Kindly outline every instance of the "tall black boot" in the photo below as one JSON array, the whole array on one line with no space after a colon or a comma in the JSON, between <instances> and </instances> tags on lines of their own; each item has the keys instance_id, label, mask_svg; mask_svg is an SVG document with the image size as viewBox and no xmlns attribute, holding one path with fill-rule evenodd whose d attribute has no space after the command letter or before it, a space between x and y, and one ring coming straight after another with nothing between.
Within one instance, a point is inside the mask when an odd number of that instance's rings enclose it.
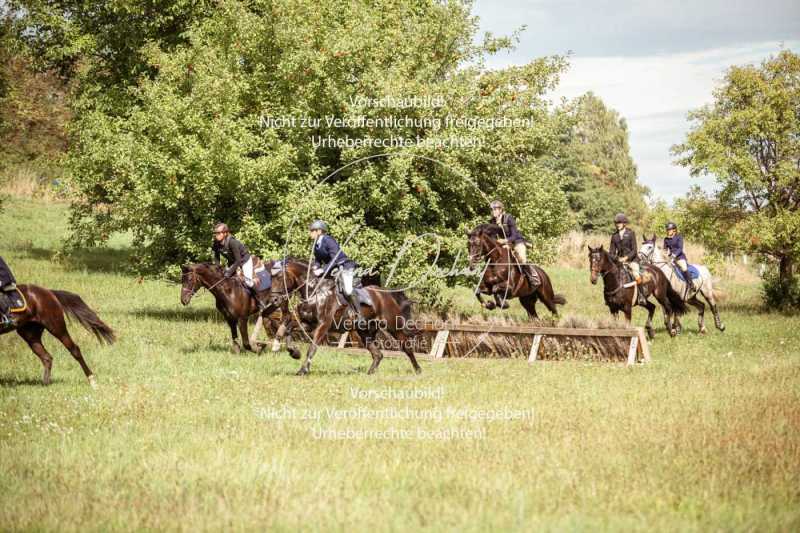
<instances>
[{"instance_id":1,"label":"tall black boot","mask_svg":"<svg viewBox=\"0 0 800 533\"><path fill-rule=\"evenodd\" d=\"M345 295L351 309L354 313L356 317L357 325L360 327L364 326L365 320L361 312L361 305L357 294L353 291L350 295Z\"/></svg>"},{"instance_id":2,"label":"tall black boot","mask_svg":"<svg viewBox=\"0 0 800 533\"><path fill-rule=\"evenodd\" d=\"M529 284L532 291L535 292L541 284L538 274L534 270L532 266L527 264L522 266L522 270Z\"/></svg>"},{"instance_id":3,"label":"tall black boot","mask_svg":"<svg viewBox=\"0 0 800 533\"><path fill-rule=\"evenodd\" d=\"M12 317L10 313L10 304L8 298L5 294L0 292L0 330L5 331L12 329L16 326L16 322Z\"/></svg>"},{"instance_id":4,"label":"tall black boot","mask_svg":"<svg viewBox=\"0 0 800 533\"><path fill-rule=\"evenodd\" d=\"M689 271L688 270L681 270L687 285L687 293L692 292L697 290L697 286L695 284L695 280L691 278Z\"/></svg>"}]
</instances>

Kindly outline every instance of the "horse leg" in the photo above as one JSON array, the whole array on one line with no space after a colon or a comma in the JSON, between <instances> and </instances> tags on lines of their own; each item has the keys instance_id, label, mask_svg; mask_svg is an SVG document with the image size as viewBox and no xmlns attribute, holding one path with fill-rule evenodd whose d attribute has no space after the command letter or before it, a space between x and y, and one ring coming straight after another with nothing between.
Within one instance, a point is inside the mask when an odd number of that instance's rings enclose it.
<instances>
[{"instance_id":1,"label":"horse leg","mask_svg":"<svg viewBox=\"0 0 800 533\"><path fill-rule=\"evenodd\" d=\"M719 331L725 331L725 327L724 323L722 323L718 308L713 293L713 288L709 283L707 286L701 288L701 292L704 298L708 303L712 312L714 320L715 326Z\"/></svg>"},{"instance_id":2,"label":"horse leg","mask_svg":"<svg viewBox=\"0 0 800 533\"><path fill-rule=\"evenodd\" d=\"M623 309L623 312L627 323L629 326L632 320L632 305L629 301Z\"/></svg>"},{"instance_id":3,"label":"horse leg","mask_svg":"<svg viewBox=\"0 0 800 533\"><path fill-rule=\"evenodd\" d=\"M520 302L525 309L528 313L530 319L537 319L539 318L535 308L536 300L535 296L532 293L531 295L523 296L519 298Z\"/></svg>"},{"instance_id":4,"label":"horse leg","mask_svg":"<svg viewBox=\"0 0 800 533\"><path fill-rule=\"evenodd\" d=\"M484 301L482 296L482 292L480 288L477 288L474 293L481 307L486 309L491 310L495 308L495 303L488 301Z\"/></svg>"},{"instance_id":5,"label":"horse leg","mask_svg":"<svg viewBox=\"0 0 800 533\"><path fill-rule=\"evenodd\" d=\"M697 298L696 295L687 301L698 309L698 323L699 333L703 334L707 333L704 323L705 304Z\"/></svg>"},{"instance_id":6,"label":"horse leg","mask_svg":"<svg viewBox=\"0 0 800 533\"><path fill-rule=\"evenodd\" d=\"M264 318L262 314L259 314L252 333L249 337L249 344L254 348L254 353L260 353L262 350L264 345L259 343L257 340L259 330L263 327L263 322Z\"/></svg>"},{"instance_id":7,"label":"horse leg","mask_svg":"<svg viewBox=\"0 0 800 533\"><path fill-rule=\"evenodd\" d=\"M236 354L240 353L241 349L238 340L237 325L236 320L228 320L228 324L231 331L231 335L232 341L231 349L232 353Z\"/></svg>"},{"instance_id":8,"label":"horse leg","mask_svg":"<svg viewBox=\"0 0 800 533\"><path fill-rule=\"evenodd\" d=\"M376 371L383 357L382 353L378 347L376 337L378 332L373 328L367 331L363 330L357 330L359 335L361 338L364 345L368 350L372 356L373 360L371 365L367 373L372 374Z\"/></svg>"},{"instance_id":9,"label":"horse leg","mask_svg":"<svg viewBox=\"0 0 800 533\"><path fill-rule=\"evenodd\" d=\"M38 356L44 367L43 378L43 385L49 385L51 381L52 357L42 345L41 338L44 327L37 323L29 323L17 329L18 334L25 340L33 352Z\"/></svg>"},{"instance_id":10,"label":"horse leg","mask_svg":"<svg viewBox=\"0 0 800 533\"><path fill-rule=\"evenodd\" d=\"M648 315L645 327L647 334L650 339L654 339L655 335L655 332L653 327L652 320L656 310L656 305L649 301L650 300L645 300L645 307L648 311Z\"/></svg>"},{"instance_id":11,"label":"horse leg","mask_svg":"<svg viewBox=\"0 0 800 533\"><path fill-rule=\"evenodd\" d=\"M244 349L251 352L255 352L250 342L250 338L248 332L248 317L238 319L238 326L241 337L243 344Z\"/></svg>"},{"instance_id":12,"label":"horse leg","mask_svg":"<svg viewBox=\"0 0 800 533\"><path fill-rule=\"evenodd\" d=\"M395 332L395 336L400 343L403 351L405 352L409 359L413 367L416 374L420 374L422 370L416 359L413 349L413 344L410 340L410 336L406 332L402 331Z\"/></svg>"},{"instance_id":13,"label":"horse leg","mask_svg":"<svg viewBox=\"0 0 800 533\"><path fill-rule=\"evenodd\" d=\"M313 339L307 351L305 360L296 374L301 376L309 373L311 364L314 356L319 346L326 340L329 329L330 330L332 319L327 319L320 322L313 334Z\"/></svg>"}]
</instances>

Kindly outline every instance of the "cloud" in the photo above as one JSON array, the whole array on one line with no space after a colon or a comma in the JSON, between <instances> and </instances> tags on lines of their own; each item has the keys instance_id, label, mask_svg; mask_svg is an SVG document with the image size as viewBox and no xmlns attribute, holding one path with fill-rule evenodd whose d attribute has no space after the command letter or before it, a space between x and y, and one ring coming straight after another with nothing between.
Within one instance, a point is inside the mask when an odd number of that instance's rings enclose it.
<instances>
[{"instance_id":1,"label":"cloud","mask_svg":"<svg viewBox=\"0 0 800 533\"><path fill-rule=\"evenodd\" d=\"M686 53L633 57L573 57L570 70L562 77L562 83L551 97L557 102L561 97L572 98L591 90L626 118L630 133L631 152L638 167L640 181L651 189L654 196L669 199L683 195L692 183L707 187L713 187L713 180L691 178L686 169L672 165L670 151L672 145L682 142L690 126L687 117L688 111L712 102L714 89L722 80L729 66L757 63L780 50L781 43L770 42L736 47L729 47ZM787 44L800 48L800 41L794 41Z\"/></svg>"},{"instance_id":2,"label":"cloud","mask_svg":"<svg viewBox=\"0 0 800 533\"><path fill-rule=\"evenodd\" d=\"M501 3L478 0L473 11L480 17L481 30L507 36L523 24L527 26L515 51L494 56L487 64L491 69L526 63L537 57L572 52L571 66L552 98L574 97L591 90L627 119L630 132L631 151L639 170L640 180L652 190L654 196L669 199L682 196L693 183L708 188L714 187L713 178L691 178L685 168L673 166L669 148L684 139L690 125L686 119L688 111L711 102L714 90L730 66L759 62L783 48L800 50L800 3L795 0L762 0L756 3L738 0L705 0L701 2L666 0L597 0L590 2L571 0L508 0Z\"/></svg>"}]
</instances>

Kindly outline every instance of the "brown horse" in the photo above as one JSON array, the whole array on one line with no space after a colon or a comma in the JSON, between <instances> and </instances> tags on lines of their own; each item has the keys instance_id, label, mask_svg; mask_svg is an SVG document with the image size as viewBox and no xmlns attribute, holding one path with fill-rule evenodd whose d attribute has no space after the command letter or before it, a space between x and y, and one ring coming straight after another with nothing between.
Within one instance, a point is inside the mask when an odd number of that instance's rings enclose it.
<instances>
[{"instance_id":1,"label":"brown horse","mask_svg":"<svg viewBox=\"0 0 800 533\"><path fill-rule=\"evenodd\" d=\"M486 266L481 277L480 282L475 291L475 295L482 307L492 310L496 307L508 308L507 299L518 298L528 314L530 318L538 318L535 305L539 299L553 315L558 315L557 305L566 305L566 299L561 295L555 294L549 277L544 270L536 265L531 265L540 280L540 285L533 290L530 286L511 250L496 241L504 235L501 227L494 224L481 224L468 234L469 244L469 263L472 268L481 261L486 261ZM482 294L491 295L495 301L484 302Z\"/></svg>"},{"instance_id":2,"label":"brown horse","mask_svg":"<svg viewBox=\"0 0 800 533\"><path fill-rule=\"evenodd\" d=\"M51 381L52 357L45 348L42 342L42 334L46 330L59 340L79 364L92 387L96 387L94 376L84 359L80 349L70 336L66 326L65 313L75 319L101 342L112 344L115 340L115 335L112 329L100 319L96 313L76 294L64 291L48 289L33 285L19 285L18 289L27 304L24 310L12 313L18 335L26 341L33 352L38 356L44 367L43 384L48 385Z\"/></svg>"},{"instance_id":3,"label":"brown horse","mask_svg":"<svg viewBox=\"0 0 800 533\"><path fill-rule=\"evenodd\" d=\"M320 278L307 274L308 263L290 260L285 262L287 275L276 275L273 279L271 303L275 305L288 299L292 291L299 291L302 301L297 307L296 316L301 322L315 324L306 358L296 375L308 374L314 356L319 346L325 345L329 331L347 332L355 330L374 359L367 374L376 372L383 357L377 338L379 330L395 337L408 357L416 373L420 373L421 369L413 351L413 340L416 334L410 314L411 304L402 291L382 289L376 285L363 288L369 293L372 305L361 305L363 321L357 321L349 305L339 298L334 279Z\"/></svg>"},{"instance_id":4,"label":"brown horse","mask_svg":"<svg viewBox=\"0 0 800 533\"><path fill-rule=\"evenodd\" d=\"M589 252L590 280L592 284L597 284L598 277L602 276L604 288L604 300L610 311L616 318L621 310L627 322L631 322L635 286L625 287L633 279L620 262L609 254L602 245L596 249L588 245ZM672 287L664 274L657 268L651 265L642 265L643 286L648 298L652 295L657 299L663 310L666 330L674 337L677 333L674 324L675 317L684 314L688 309L681 297ZM646 326L648 337L652 339L654 335L652 320L656 308L654 304L645 299L644 307L649 311Z\"/></svg>"},{"instance_id":5,"label":"brown horse","mask_svg":"<svg viewBox=\"0 0 800 533\"><path fill-rule=\"evenodd\" d=\"M221 312L229 326L231 332L232 344L231 348L234 353L239 353L241 349L237 334L237 325L242 338L243 345L246 350L256 353L260 352L263 346L255 343L255 336L264 318L269 319L269 315L278 308L270 305L263 311L259 313L259 306L251 292L238 277L225 278L223 268L216 264L206 262L186 265L182 266L182 285L180 301L184 306L188 305L193 297L200 289L205 288L215 297L217 309ZM248 318L256 313L260 314L258 323L255 328L253 338L248 336ZM271 268L269 262L265 268ZM284 313L288 314L288 306Z\"/></svg>"}]
</instances>

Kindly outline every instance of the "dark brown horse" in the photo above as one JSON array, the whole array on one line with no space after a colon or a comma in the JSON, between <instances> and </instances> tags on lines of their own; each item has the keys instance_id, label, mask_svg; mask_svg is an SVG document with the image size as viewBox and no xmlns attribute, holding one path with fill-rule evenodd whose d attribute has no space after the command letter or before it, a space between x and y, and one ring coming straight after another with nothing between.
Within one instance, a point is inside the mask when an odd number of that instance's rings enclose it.
<instances>
[{"instance_id":1,"label":"dark brown horse","mask_svg":"<svg viewBox=\"0 0 800 533\"><path fill-rule=\"evenodd\" d=\"M411 304L402 291L382 289L376 285L363 288L368 292L373 305L362 305L361 310L364 321L357 321L349 305L338 298L335 280L328 278L318 278L307 273L308 263L288 260L286 264L287 276L276 275L273 279L271 303L275 305L289 298L293 290L300 293L301 302L296 309L295 316L300 323L315 324L305 360L296 375L304 375L309 372L312 360L319 346L325 345L329 331L347 332L352 331L357 333L373 358L368 374L376 371L383 357L377 338L380 330L395 337L408 357L416 373L420 373L421 369L413 352L413 340L416 333L410 314Z\"/></svg>"},{"instance_id":2,"label":"dark brown horse","mask_svg":"<svg viewBox=\"0 0 800 533\"><path fill-rule=\"evenodd\" d=\"M45 348L42 342L42 334L46 330L59 340L80 365L91 386L95 387L94 376L84 359L81 350L71 337L66 326L65 313L75 319L101 342L112 344L115 340L115 335L112 329L100 319L96 313L76 294L64 291L48 289L33 285L19 285L18 290L27 303L25 310L12 313L18 335L26 341L33 352L38 356L44 367L43 382L47 386L51 380L52 357Z\"/></svg>"},{"instance_id":3,"label":"dark brown horse","mask_svg":"<svg viewBox=\"0 0 800 533\"><path fill-rule=\"evenodd\" d=\"M544 270L536 265L531 265L540 281L539 287L532 289L510 249L498 243L496 239L504 237L502 227L492 224L481 224L469 233L469 262L471 269L482 261L486 261L486 266L483 272L478 286L475 291L475 296L483 307L490 310L496 307L508 308L507 299L519 298L520 302L527 312L530 318L538 318L535 305L539 299L551 313L558 315L557 305L566 305L566 299L561 295L555 294L549 277ZM484 302L482 294L492 295L494 302Z\"/></svg>"},{"instance_id":4,"label":"dark brown horse","mask_svg":"<svg viewBox=\"0 0 800 533\"><path fill-rule=\"evenodd\" d=\"M231 348L234 353L239 353L241 349L238 339L237 326L241 336L244 349L258 354L264 346L255 343L255 336L264 318L268 319L269 315L278 308L269 305L263 312L259 312L259 306L251 292L237 276L226 278L222 266L206 262L182 266L182 285L180 301L184 306L188 305L193 297L200 289L205 288L215 297L217 309L221 312L229 326L231 333L232 344ZM248 336L248 318L256 313L260 315L252 338ZM266 268L270 268L270 264L266 263Z\"/></svg>"},{"instance_id":5,"label":"dark brown horse","mask_svg":"<svg viewBox=\"0 0 800 533\"><path fill-rule=\"evenodd\" d=\"M620 262L609 254L602 245L596 249L588 245L589 253L590 280L592 284L597 284L598 277L602 276L604 288L604 300L610 311L616 318L621 310L627 322L631 321L633 307L639 303L634 304L635 292L635 286L626 287L633 279ZM643 265L641 271L643 282L638 291L644 289L648 298L653 295L663 308L666 329L672 337L677 334L673 319L678 315L684 314L687 310L686 306L681 297L671 286L664 274L657 268L651 265ZM648 337L652 339L655 335L652 320L656 307L653 303L646 299L644 305L648 312L646 327Z\"/></svg>"}]
</instances>

